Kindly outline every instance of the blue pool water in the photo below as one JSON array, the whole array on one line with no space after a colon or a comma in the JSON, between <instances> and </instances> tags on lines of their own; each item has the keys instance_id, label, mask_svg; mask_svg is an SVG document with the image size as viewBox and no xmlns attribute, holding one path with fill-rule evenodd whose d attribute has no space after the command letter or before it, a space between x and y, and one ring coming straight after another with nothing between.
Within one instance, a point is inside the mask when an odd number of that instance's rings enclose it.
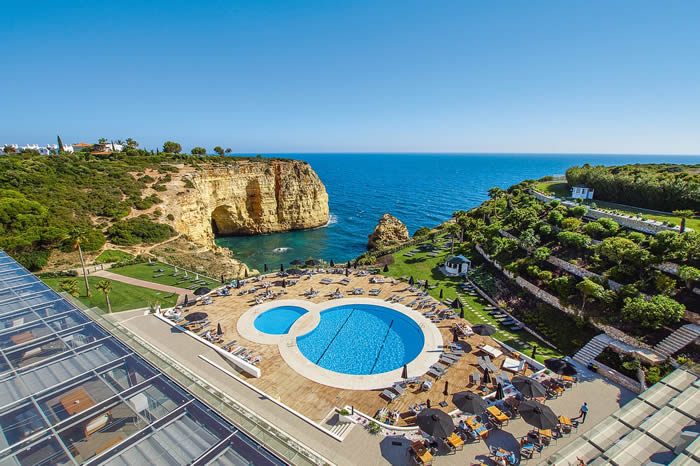
<instances>
[{"instance_id":1,"label":"blue pool water","mask_svg":"<svg viewBox=\"0 0 700 466\"><path fill-rule=\"evenodd\" d=\"M254 324L255 328L263 333L277 335L286 334L297 319L307 311L303 308L292 306L280 306L264 312L255 319Z\"/></svg>"},{"instance_id":2,"label":"blue pool water","mask_svg":"<svg viewBox=\"0 0 700 466\"><path fill-rule=\"evenodd\" d=\"M416 358L424 347L424 334L416 323L399 312L382 306L370 305L346 305L332 308L322 312L319 325L309 333L297 338L297 346L304 356L312 362L326 369L344 374L363 375L383 373L399 368Z\"/></svg>"}]
</instances>

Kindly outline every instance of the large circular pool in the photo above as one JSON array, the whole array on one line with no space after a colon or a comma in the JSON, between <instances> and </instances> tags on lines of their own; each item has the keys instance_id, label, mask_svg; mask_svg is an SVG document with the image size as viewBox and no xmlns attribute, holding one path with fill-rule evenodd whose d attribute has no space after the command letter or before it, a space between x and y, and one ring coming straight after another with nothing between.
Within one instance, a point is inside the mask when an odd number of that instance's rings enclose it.
<instances>
[{"instance_id":1,"label":"large circular pool","mask_svg":"<svg viewBox=\"0 0 700 466\"><path fill-rule=\"evenodd\" d=\"M255 319L253 324L255 328L261 332L268 334L277 335L287 334L289 330L294 323L300 316L308 311L300 307L292 306L281 306L266 311L262 313Z\"/></svg>"},{"instance_id":2,"label":"large circular pool","mask_svg":"<svg viewBox=\"0 0 700 466\"><path fill-rule=\"evenodd\" d=\"M423 348L425 340L423 332L416 322L398 311L378 305L362 304L354 304L330 308L320 313L320 322L314 330L297 338L297 347L308 360L321 367L336 372L355 375L379 374L397 369L410 362L418 356Z\"/></svg>"}]
</instances>

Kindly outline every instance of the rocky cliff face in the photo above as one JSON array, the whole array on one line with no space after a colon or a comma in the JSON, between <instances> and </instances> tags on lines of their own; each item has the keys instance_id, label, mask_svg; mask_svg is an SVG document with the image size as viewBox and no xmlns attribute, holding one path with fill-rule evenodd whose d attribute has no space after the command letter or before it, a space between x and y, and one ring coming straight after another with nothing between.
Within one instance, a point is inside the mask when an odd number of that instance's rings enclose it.
<instances>
[{"instance_id":1,"label":"rocky cliff face","mask_svg":"<svg viewBox=\"0 0 700 466\"><path fill-rule=\"evenodd\" d=\"M251 235L312 228L325 225L329 219L328 196L322 182L307 163L300 161L275 161L235 161L225 166L205 166L197 170L191 169L181 171L169 184L167 192L160 194L164 201L161 210L174 216L172 224L175 229L199 245L212 246L215 235Z\"/></svg>"},{"instance_id":2,"label":"rocky cliff face","mask_svg":"<svg viewBox=\"0 0 700 466\"><path fill-rule=\"evenodd\" d=\"M399 220L395 217L387 213L385 213L379 221L372 234L369 235L369 240L367 246L368 250L376 249L383 247L408 241L410 237L406 226Z\"/></svg>"}]
</instances>

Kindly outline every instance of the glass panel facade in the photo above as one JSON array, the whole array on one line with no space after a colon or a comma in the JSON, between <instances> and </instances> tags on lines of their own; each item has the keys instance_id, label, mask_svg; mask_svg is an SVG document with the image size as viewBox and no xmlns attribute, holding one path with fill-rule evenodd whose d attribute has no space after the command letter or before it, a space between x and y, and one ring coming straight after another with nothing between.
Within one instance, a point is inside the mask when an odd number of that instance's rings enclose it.
<instances>
[{"instance_id":1,"label":"glass panel facade","mask_svg":"<svg viewBox=\"0 0 700 466\"><path fill-rule=\"evenodd\" d=\"M80 464L87 462L123 464L151 464L167 460L168 464L184 464L232 455L250 464L283 464L279 459L223 418L194 398L193 394L182 388L131 350L96 322L53 291L0 250L0 466L17 465Z\"/></svg>"}]
</instances>

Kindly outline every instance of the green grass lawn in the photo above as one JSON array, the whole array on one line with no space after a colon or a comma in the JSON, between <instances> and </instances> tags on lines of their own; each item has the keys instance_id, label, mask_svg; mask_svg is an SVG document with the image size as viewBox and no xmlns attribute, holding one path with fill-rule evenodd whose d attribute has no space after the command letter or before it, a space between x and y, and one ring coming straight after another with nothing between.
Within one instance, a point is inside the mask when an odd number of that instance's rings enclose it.
<instances>
[{"instance_id":1,"label":"green grass lawn","mask_svg":"<svg viewBox=\"0 0 700 466\"><path fill-rule=\"evenodd\" d=\"M175 305L178 296L166 299L167 293L127 284L112 280L111 282L113 289L109 296L113 312L146 307L151 303L158 301L162 307L171 307ZM78 299L84 304L89 307L98 307L104 311L107 311L105 296L97 290L97 283L104 279L100 277L88 277L92 296L88 298L85 296L86 292L83 277L76 277L80 292ZM43 281L52 288L60 292L60 282L66 279L62 278L44 278Z\"/></svg>"},{"instance_id":2,"label":"green grass lawn","mask_svg":"<svg viewBox=\"0 0 700 466\"><path fill-rule=\"evenodd\" d=\"M542 182L534 184L534 188L538 190L547 194L553 195L559 198L565 199L571 196L571 190L567 186L567 182L562 182L555 181L551 182Z\"/></svg>"},{"instance_id":3,"label":"green grass lawn","mask_svg":"<svg viewBox=\"0 0 700 466\"><path fill-rule=\"evenodd\" d=\"M172 266L154 262L152 266L147 263L137 264L122 267L109 269L108 271L121 275L155 283L183 288L187 288L194 285L195 277L194 273L188 273L189 279L190 280L180 283L183 278L183 270L178 267L179 277L173 277L174 270ZM199 274L199 279L208 281L202 286L220 286L221 282L215 282ZM158 272L156 271L163 268L164 272ZM153 278L155 274L161 276Z\"/></svg>"},{"instance_id":4,"label":"green grass lawn","mask_svg":"<svg viewBox=\"0 0 700 466\"><path fill-rule=\"evenodd\" d=\"M456 287L462 280L458 278L447 278L439 271L438 267L445 259L451 255L449 250L443 252L437 257L429 257L427 252L421 252L411 257L403 256L407 252L419 246L410 246L393 254L395 263L389 266L389 272L383 274L390 277L413 276L415 280L428 280L430 285L438 285L438 287L429 291L430 295L439 300L440 289L443 289L443 299L453 300L458 296ZM512 331L501 325L484 310L485 304L480 297L469 296L462 293L461 297L464 303L470 305L464 307L465 319L471 324L489 323L499 330L493 336L497 339L529 356L534 345L538 347L536 359L541 362L550 357L561 357L562 355L548 347L527 332L523 331Z\"/></svg>"}]
</instances>

